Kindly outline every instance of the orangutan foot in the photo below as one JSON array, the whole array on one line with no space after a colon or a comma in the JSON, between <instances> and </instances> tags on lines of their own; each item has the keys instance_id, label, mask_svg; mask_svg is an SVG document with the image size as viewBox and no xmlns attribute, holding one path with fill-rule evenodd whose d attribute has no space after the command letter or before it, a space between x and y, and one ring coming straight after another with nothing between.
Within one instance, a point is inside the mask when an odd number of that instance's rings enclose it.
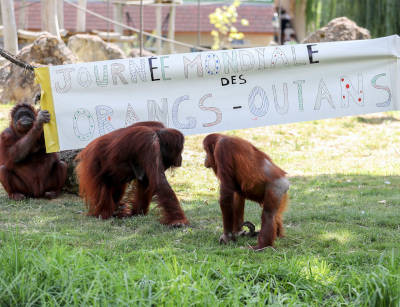
<instances>
[{"instance_id":1,"label":"orangutan foot","mask_svg":"<svg viewBox=\"0 0 400 307\"><path fill-rule=\"evenodd\" d=\"M132 209L130 205L125 203L119 203L119 205L117 209L114 213L113 216L119 218L123 218L132 216Z\"/></svg>"},{"instance_id":2,"label":"orangutan foot","mask_svg":"<svg viewBox=\"0 0 400 307\"><path fill-rule=\"evenodd\" d=\"M178 228L183 227L189 225L189 223L187 219L185 218L182 219L174 220L170 222L166 223L166 225L167 225L174 228Z\"/></svg>"},{"instance_id":3,"label":"orangutan foot","mask_svg":"<svg viewBox=\"0 0 400 307\"><path fill-rule=\"evenodd\" d=\"M48 191L44 193L44 198L49 199L53 199L57 198L58 194L56 191Z\"/></svg>"},{"instance_id":4,"label":"orangutan foot","mask_svg":"<svg viewBox=\"0 0 400 307\"><path fill-rule=\"evenodd\" d=\"M236 238L234 234L230 233L224 233L220 236L219 241L219 243L222 244L228 244L228 242L232 241L236 241Z\"/></svg>"},{"instance_id":5,"label":"orangutan foot","mask_svg":"<svg viewBox=\"0 0 400 307\"><path fill-rule=\"evenodd\" d=\"M10 194L9 197L11 199L16 201L20 201L25 199L27 197L23 194L19 193L12 193L14 194Z\"/></svg>"}]
</instances>

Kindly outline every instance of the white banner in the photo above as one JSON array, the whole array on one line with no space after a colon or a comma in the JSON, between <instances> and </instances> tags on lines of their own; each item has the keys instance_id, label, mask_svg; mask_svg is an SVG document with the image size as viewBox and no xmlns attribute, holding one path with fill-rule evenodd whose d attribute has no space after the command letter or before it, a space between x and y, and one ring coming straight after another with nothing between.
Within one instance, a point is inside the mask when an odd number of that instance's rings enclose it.
<instances>
[{"instance_id":1,"label":"white banner","mask_svg":"<svg viewBox=\"0 0 400 307\"><path fill-rule=\"evenodd\" d=\"M52 121L45 130L46 144L49 152L53 151L83 148L95 138L116 129L127 126L138 121L154 120L163 122L166 126L178 129L186 135L260 126L313 120L400 109L399 93L400 87L399 71L400 45L399 35L370 40L311 44L304 44L180 54L85 63L40 68L36 70L37 79L43 90L42 108L50 110L53 115Z\"/></svg>"}]
</instances>

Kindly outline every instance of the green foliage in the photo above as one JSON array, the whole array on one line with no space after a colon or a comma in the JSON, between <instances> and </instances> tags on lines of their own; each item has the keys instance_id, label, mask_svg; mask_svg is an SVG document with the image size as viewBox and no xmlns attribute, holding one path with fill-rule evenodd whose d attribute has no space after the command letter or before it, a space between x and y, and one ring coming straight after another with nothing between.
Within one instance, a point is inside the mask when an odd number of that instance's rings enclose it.
<instances>
[{"instance_id":1,"label":"green foliage","mask_svg":"<svg viewBox=\"0 0 400 307\"><path fill-rule=\"evenodd\" d=\"M228 134L244 137L269 154L275 162L289 173L291 183L289 207L283 218L287 237L276 240L276 247L257 253L242 247L255 244L256 238L243 237L228 246L219 246L218 239L222 231L222 222L218 199L218 183L212 171L203 167L204 157L201 142L204 135L186 137L183 165L168 174L168 179L176 192L191 223L189 228L171 229L158 223L160 211L153 203L149 215L125 219L110 219L105 221L84 216L85 207L79 197L67 195L55 200L25 200L20 202L10 201L0 188L0 306L244 306L286 305L293 306L400 306L400 112L391 112L360 117L350 117L233 131ZM248 201L244 217L260 227L260 207ZM0 123L4 127L7 121L6 110L0 109Z\"/></svg>"},{"instance_id":2,"label":"green foliage","mask_svg":"<svg viewBox=\"0 0 400 307\"><path fill-rule=\"evenodd\" d=\"M400 33L400 18L398 18L398 13L400 10L400 1L396 0L311 0L307 0L306 10L306 14L308 30L313 31L325 25L334 18L338 17L345 16L353 20L359 25L368 29L373 37L380 37Z\"/></svg>"}]
</instances>

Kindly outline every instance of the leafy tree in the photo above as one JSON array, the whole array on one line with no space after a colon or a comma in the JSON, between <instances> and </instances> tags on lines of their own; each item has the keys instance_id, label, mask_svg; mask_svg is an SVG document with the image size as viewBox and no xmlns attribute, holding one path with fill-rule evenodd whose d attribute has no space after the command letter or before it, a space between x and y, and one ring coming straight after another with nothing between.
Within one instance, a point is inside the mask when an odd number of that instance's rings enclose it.
<instances>
[{"instance_id":1,"label":"leafy tree","mask_svg":"<svg viewBox=\"0 0 400 307\"><path fill-rule=\"evenodd\" d=\"M353 20L359 25L368 29L373 37L385 36L400 33L400 20L399 16L400 8L400 0L313 0L307 0L306 11L307 24L308 30L312 31L326 24L334 18L338 17L345 16ZM299 5L301 0L296 0Z\"/></svg>"}]
</instances>

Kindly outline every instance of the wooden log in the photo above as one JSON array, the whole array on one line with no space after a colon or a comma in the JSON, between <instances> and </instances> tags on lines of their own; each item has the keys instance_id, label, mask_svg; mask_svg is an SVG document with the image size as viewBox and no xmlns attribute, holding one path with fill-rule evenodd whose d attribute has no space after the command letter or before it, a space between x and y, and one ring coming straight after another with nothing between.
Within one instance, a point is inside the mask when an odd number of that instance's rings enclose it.
<instances>
[{"instance_id":1,"label":"wooden log","mask_svg":"<svg viewBox=\"0 0 400 307\"><path fill-rule=\"evenodd\" d=\"M137 37L135 36L125 36L115 32L106 32L93 30L92 33L96 34L97 35L105 41L116 42L135 42L137 41Z\"/></svg>"},{"instance_id":2,"label":"wooden log","mask_svg":"<svg viewBox=\"0 0 400 307\"><path fill-rule=\"evenodd\" d=\"M116 39L122 36L120 33L116 32L107 32L96 30L92 30L91 32L95 34L100 36L102 39L106 39L104 38L109 37L111 39Z\"/></svg>"},{"instance_id":3,"label":"wooden log","mask_svg":"<svg viewBox=\"0 0 400 307\"><path fill-rule=\"evenodd\" d=\"M17 31L18 37L20 39L31 41L35 40L37 37L44 33L45 32L39 31L35 31L23 30L21 29ZM65 36L67 35L68 31L67 31L63 29L63 30L60 31L60 36L64 37Z\"/></svg>"},{"instance_id":4,"label":"wooden log","mask_svg":"<svg viewBox=\"0 0 400 307\"><path fill-rule=\"evenodd\" d=\"M45 32L39 31L32 31L19 29L17 32L18 39L24 39L22 40L32 41ZM64 30L61 30L60 33L61 36L64 37L68 34L68 31ZM0 36L3 36L4 32L4 26L0 26Z\"/></svg>"}]
</instances>

